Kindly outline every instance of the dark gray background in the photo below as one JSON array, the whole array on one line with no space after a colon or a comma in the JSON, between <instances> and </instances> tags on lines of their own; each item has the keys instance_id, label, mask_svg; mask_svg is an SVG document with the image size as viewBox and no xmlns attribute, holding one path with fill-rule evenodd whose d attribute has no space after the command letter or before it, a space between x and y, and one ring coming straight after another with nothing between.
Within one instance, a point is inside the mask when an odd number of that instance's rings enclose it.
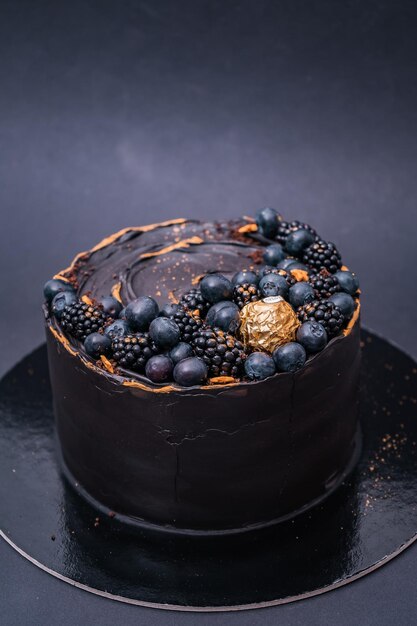
<instances>
[{"instance_id":1,"label":"dark gray background","mask_svg":"<svg viewBox=\"0 0 417 626\"><path fill-rule=\"evenodd\" d=\"M176 217L231 217L255 212L260 206L271 204L288 217L306 220L339 246L349 266L359 274L364 294L363 322L417 356L416 172L417 84L416 3L409 1L201 1L74 0L70 2L2 0L0 4L0 265L1 279L0 374L44 339L40 309L42 283L58 269L65 267L76 251L88 248L102 237L122 227ZM207 615L173 614L116 604L71 588L34 568L2 543L0 547L0 590L2 622L8 625L67 624L288 624L417 624L417 547L412 548L386 567L353 585L301 603L248 613Z\"/></svg>"}]
</instances>

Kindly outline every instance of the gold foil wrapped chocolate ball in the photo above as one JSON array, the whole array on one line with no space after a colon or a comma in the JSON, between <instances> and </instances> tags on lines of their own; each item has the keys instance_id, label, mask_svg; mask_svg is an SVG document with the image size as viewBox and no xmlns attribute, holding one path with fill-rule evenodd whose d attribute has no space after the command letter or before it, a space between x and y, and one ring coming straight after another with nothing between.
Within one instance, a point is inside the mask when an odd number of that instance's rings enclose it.
<instances>
[{"instance_id":1,"label":"gold foil wrapped chocolate ball","mask_svg":"<svg viewBox=\"0 0 417 626\"><path fill-rule=\"evenodd\" d=\"M250 348L254 350L261 350L270 353L276 348L281 345L295 340L295 336L300 323L295 313L290 304L285 301L281 296L272 296L259 301L249 303L244 306L241 312L241 322L240 331L242 339L246 348Z\"/></svg>"}]
</instances>

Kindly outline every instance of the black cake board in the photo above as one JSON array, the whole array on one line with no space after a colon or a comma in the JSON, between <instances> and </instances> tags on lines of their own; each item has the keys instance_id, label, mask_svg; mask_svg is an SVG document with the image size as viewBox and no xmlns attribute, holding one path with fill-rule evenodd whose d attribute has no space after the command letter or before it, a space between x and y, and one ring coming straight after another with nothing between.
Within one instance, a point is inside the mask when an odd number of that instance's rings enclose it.
<instances>
[{"instance_id":1,"label":"black cake board","mask_svg":"<svg viewBox=\"0 0 417 626\"><path fill-rule=\"evenodd\" d=\"M417 364L392 344L364 330L360 413L363 439L360 459L356 467L337 490L324 501L294 518L271 527L235 535L213 536L196 536L163 532L126 523L108 512L96 509L74 489L60 471L57 457L45 345L40 347L14 367L0 382L0 526L2 537L23 556L42 569L66 582L93 593L131 604L176 610L213 611L248 609L287 603L322 593L353 581L383 565L410 545L417 538Z\"/></svg>"}]
</instances>

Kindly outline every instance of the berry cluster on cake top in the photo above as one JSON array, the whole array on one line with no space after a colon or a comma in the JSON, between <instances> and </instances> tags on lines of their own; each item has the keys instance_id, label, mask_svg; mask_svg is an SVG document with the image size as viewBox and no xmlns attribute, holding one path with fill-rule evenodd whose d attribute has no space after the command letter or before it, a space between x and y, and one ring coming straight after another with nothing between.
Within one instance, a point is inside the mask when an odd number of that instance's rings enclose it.
<instances>
[{"instance_id":1,"label":"berry cluster on cake top","mask_svg":"<svg viewBox=\"0 0 417 626\"><path fill-rule=\"evenodd\" d=\"M174 383L185 387L220 382L261 380L280 372L294 372L303 367L307 359L325 348L329 341L344 331L358 306L359 298L359 283L355 274L342 265L342 259L335 245L322 239L311 226L297 221L286 222L275 209L267 208L258 212L256 219L239 229L239 236L255 239L261 252L256 266L241 269L230 278L218 272L206 274L176 302L165 303L161 308L151 296L141 296L125 305L111 295L93 301L86 295L79 297L74 282L58 278L50 280L44 285L44 294L48 310L66 336L79 344L77 348L101 365L128 378L133 372L156 384Z\"/></svg>"}]
</instances>

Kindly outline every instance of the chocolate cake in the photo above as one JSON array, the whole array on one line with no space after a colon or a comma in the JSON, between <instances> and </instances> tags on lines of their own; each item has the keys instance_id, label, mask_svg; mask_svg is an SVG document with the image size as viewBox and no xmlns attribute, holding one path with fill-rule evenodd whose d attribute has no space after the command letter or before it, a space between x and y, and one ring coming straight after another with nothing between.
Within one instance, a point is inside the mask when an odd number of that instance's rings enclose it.
<instances>
[{"instance_id":1,"label":"chocolate cake","mask_svg":"<svg viewBox=\"0 0 417 626\"><path fill-rule=\"evenodd\" d=\"M262 209L255 218L215 223L178 219L148 226L127 228L107 238L88 251L77 255L71 265L46 283L44 307L50 371L57 430L64 472L81 491L98 505L138 523L155 525L175 531L233 532L276 522L314 505L338 486L353 465L358 446L357 402L360 361L359 320L359 286L356 276L345 266L335 245L322 239L310 225L286 221L273 209Z\"/></svg>"}]
</instances>

